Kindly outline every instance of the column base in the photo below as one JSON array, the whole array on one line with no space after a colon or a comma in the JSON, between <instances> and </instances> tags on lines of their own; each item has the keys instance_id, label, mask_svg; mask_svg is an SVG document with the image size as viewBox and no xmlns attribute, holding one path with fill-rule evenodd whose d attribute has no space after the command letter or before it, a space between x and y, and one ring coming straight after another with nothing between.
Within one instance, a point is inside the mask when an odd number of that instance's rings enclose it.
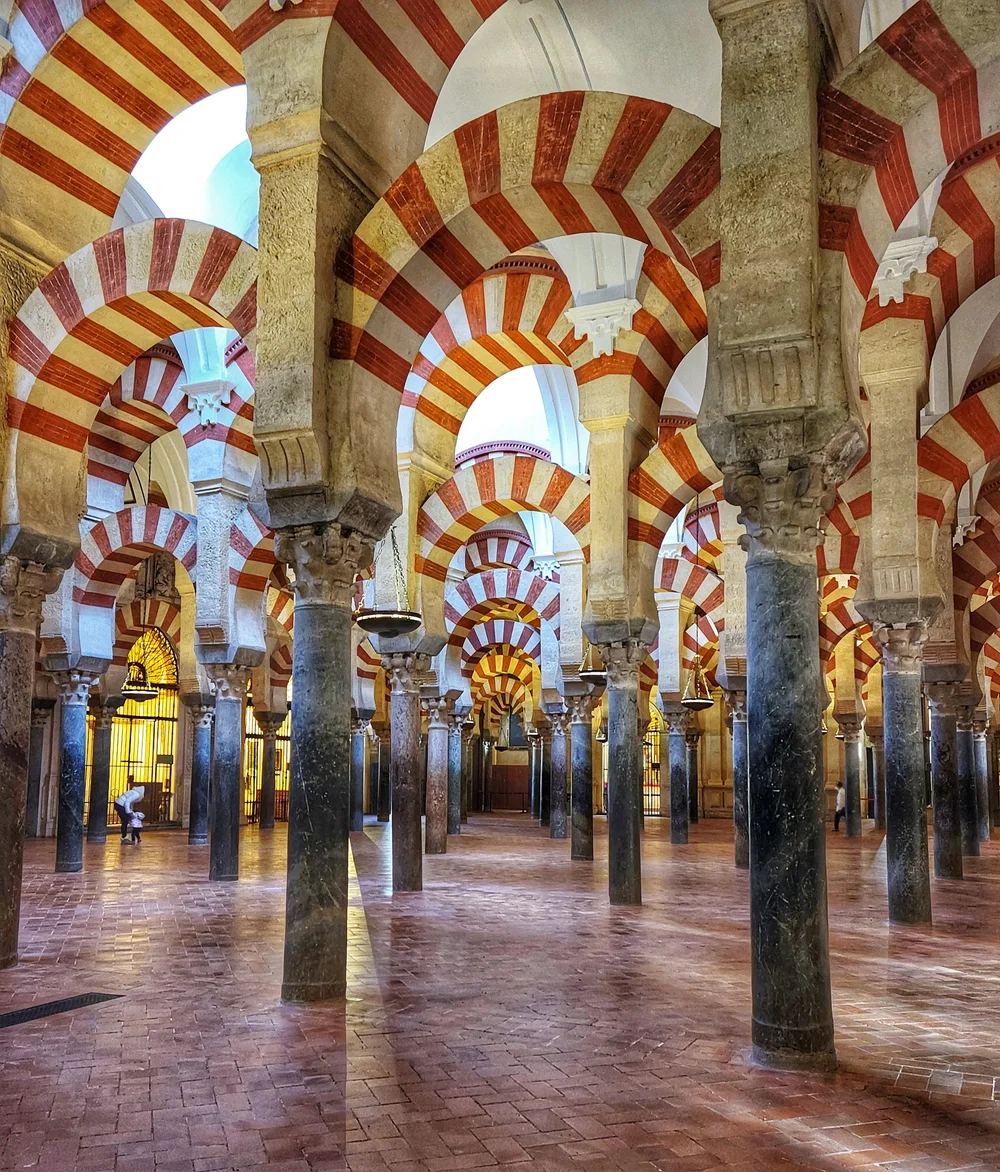
<instances>
[{"instance_id":1,"label":"column base","mask_svg":"<svg viewBox=\"0 0 1000 1172\"><path fill-rule=\"evenodd\" d=\"M633 891L611 891L609 897L609 901L612 906L642 906L641 887Z\"/></svg>"},{"instance_id":2,"label":"column base","mask_svg":"<svg viewBox=\"0 0 1000 1172\"><path fill-rule=\"evenodd\" d=\"M889 917L890 924L901 926L919 926L932 924L932 915L930 909L917 908L913 909L890 910Z\"/></svg>"},{"instance_id":3,"label":"column base","mask_svg":"<svg viewBox=\"0 0 1000 1172\"><path fill-rule=\"evenodd\" d=\"M18 962L18 957L16 953L6 956L0 956L0 970L2 970L16 966Z\"/></svg>"},{"instance_id":4,"label":"column base","mask_svg":"<svg viewBox=\"0 0 1000 1172\"><path fill-rule=\"evenodd\" d=\"M435 845L426 845L424 853L427 855L443 855L447 853L446 844L439 845Z\"/></svg>"},{"instance_id":5,"label":"column base","mask_svg":"<svg viewBox=\"0 0 1000 1172\"><path fill-rule=\"evenodd\" d=\"M239 877L238 874L212 874L210 871L209 879L213 882L237 882Z\"/></svg>"},{"instance_id":6,"label":"column base","mask_svg":"<svg viewBox=\"0 0 1000 1172\"><path fill-rule=\"evenodd\" d=\"M88 834L85 841L90 844L105 844L107 840L107 832L93 835Z\"/></svg>"},{"instance_id":7,"label":"column base","mask_svg":"<svg viewBox=\"0 0 1000 1172\"><path fill-rule=\"evenodd\" d=\"M207 834L203 835L189 835L189 845L196 846L203 846L209 844L209 838Z\"/></svg>"},{"instance_id":8,"label":"column base","mask_svg":"<svg viewBox=\"0 0 1000 1172\"><path fill-rule=\"evenodd\" d=\"M752 1064L763 1068L799 1071L834 1072L837 1068L837 1058L835 1049L831 1048L813 1052L784 1049L771 1050L754 1043L751 1049L750 1059Z\"/></svg>"},{"instance_id":9,"label":"column base","mask_svg":"<svg viewBox=\"0 0 1000 1172\"><path fill-rule=\"evenodd\" d=\"M332 981L331 982L311 983L285 982L281 987L280 999L283 1003L296 1004L308 1004L318 1002L338 1000L343 1001L346 996L346 982Z\"/></svg>"},{"instance_id":10,"label":"column base","mask_svg":"<svg viewBox=\"0 0 1000 1172\"><path fill-rule=\"evenodd\" d=\"M593 861L594 857L592 846L589 851L577 849L575 848L571 849L571 860L584 861Z\"/></svg>"},{"instance_id":11,"label":"column base","mask_svg":"<svg viewBox=\"0 0 1000 1172\"><path fill-rule=\"evenodd\" d=\"M55 873L77 873L83 871L83 862L77 862L65 863L57 862L55 866Z\"/></svg>"}]
</instances>

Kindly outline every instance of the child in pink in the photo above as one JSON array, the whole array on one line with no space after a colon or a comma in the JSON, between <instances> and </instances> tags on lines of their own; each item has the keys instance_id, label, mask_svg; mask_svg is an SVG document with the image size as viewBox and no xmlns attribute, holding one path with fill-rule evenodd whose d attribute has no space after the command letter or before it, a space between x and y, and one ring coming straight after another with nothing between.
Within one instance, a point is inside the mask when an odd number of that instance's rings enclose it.
<instances>
[{"instance_id":1,"label":"child in pink","mask_svg":"<svg viewBox=\"0 0 1000 1172\"><path fill-rule=\"evenodd\" d=\"M133 811L130 816L131 842L136 844L141 842L141 831L145 815L141 812L137 811Z\"/></svg>"}]
</instances>

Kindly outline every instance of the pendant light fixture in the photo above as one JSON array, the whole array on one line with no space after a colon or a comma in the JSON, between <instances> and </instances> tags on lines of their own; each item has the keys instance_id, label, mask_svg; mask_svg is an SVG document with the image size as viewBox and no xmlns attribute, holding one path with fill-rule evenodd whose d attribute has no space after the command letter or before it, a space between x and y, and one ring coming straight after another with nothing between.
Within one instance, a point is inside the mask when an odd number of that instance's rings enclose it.
<instances>
[{"instance_id":1,"label":"pendant light fixture","mask_svg":"<svg viewBox=\"0 0 1000 1172\"><path fill-rule=\"evenodd\" d=\"M703 711L712 707L714 702L703 671L701 659L701 630L696 616L695 628L696 650L695 668L689 674L685 690L680 703L690 711ZM700 548L696 529L695 536L695 568L700 569ZM696 497L696 518L700 505L700 492Z\"/></svg>"},{"instance_id":2,"label":"pendant light fixture","mask_svg":"<svg viewBox=\"0 0 1000 1172\"><path fill-rule=\"evenodd\" d=\"M151 569L154 555L150 554L143 562L142 573L141 632L137 643L139 650L136 658L129 660L126 679L122 685L121 694L124 699L140 704L157 697L159 690L150 683L148 671L144 658L147 651L146 638L148 623L149 596L152 584ZM150 494L152 447L151 443L147 448L147 469L144 504L148 508Z\"/></svg>"},{"instance_id":3,"label":"pendant light fixture","mask_svg":"<svg viewBox=\"0 0 1000 1172\"><path fill-rule=\"evenodd\" d=\"M390 532L396 600L395 609L373 608L362 608L357 612L356 619L358 626L369 634L374 634L388 638L395 638L411 634L418 629L422 622L422 617L419 612L406 609L407 592L405 575L394 528Z\"/></svg>"}]
</instances>

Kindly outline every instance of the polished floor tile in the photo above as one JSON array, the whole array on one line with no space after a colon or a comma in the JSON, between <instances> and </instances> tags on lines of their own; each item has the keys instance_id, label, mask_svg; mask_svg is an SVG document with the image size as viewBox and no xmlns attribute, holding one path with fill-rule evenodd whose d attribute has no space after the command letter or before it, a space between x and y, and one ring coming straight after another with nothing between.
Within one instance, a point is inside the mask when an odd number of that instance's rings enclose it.
<instances>
[{"instance_id":1,"label":"polished floor tile","mask_svg":"<svg viewBox=\"0 0 1000 1172\"><path fill-rule=\"evenodd\" d=\"M553 842L524 818L481 815L442 857L425 858L423 893L391 895L388 832L372 823L353 840L350 997L346 1006L305 1009L279 1005L285 833L242 832L240 883L209 884L206 848L189 848L181 832L148 833L140 847L86 847L84 874L55 876L52 841L28 843L20 966L0 974L0 1011L89 991L124 993L120 1000L0 1031L0 1169L33 1168L51 1172L241 1172L263 1166L281 1171L428 1172L520 1165L532 1171L863 1169L1000 1169L1000 841L967 863L966 881L934 884L934 928L890 929L886 922L884 849L873 832L859 844L829 835L831 946L840 1071L834 1076L789 1075L748 1068L749 1012L747 877L731 866L731 826L702 821L686 847L670 847L664 824L650 819L644 838L643 908L611 909L606 893L606 836L599 822L596 863L570 863L567 842Z\"/></svg>"}]
</instances>

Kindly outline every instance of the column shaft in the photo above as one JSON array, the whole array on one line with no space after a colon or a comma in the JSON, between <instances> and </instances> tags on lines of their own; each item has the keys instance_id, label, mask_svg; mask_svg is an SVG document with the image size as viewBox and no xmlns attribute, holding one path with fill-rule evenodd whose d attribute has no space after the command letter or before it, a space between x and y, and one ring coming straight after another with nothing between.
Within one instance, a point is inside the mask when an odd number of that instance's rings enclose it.
<instances>
[{"instance_id":1,"label":"column shaft","mask_svg":"<svg viewBox=\"0 0 1000 1172\"><path fill-rule=\"evenodd\" d=\"M748 760L748 742L746 716L746 693L739 691L729 691L727 695L727 703L731 716L733 791L734 853L735 866L740 869L749 869L748 787L749 783Z\"/></svg>"},{"instance_id":2,"label":"column shaft","mask_svg":"<svg viewBox=\"0 0 1000 1172\"><path fill-rule=\"evenodd\" d=\"M377 822L386 823L390 820L391 812L390 755L391 751L388 729L380 733L378 756L378 793Z\"/></svg>"},{"instance_id":3,"label":"column shaft","mask_svg":"<svg viewBox=\"0 0 1000 1172\"><path fill-rule=\"evenodd\" d=\"M881 731L872 736L873 757L873 782L875 805L875 813L874 817L876 830L885 831L885 772L883 735Z\"/></svg>"},{"instance_id":4,"label":"column shaft","mask_svg":"<svg viewBox=\"0 0 1000 1172\"><path fill-rule=\"evenodd\" d=\"M551 730L547 729L541 735L539 741L540 767L540 775L541 781L539 823L544 826L550 824L552 772L552 744L553 736Z\"/></svg>"},{"instance_id":5,"label":"column shaft","mask_svg":"<svg viewBox=\"0 0 1000 1172\"><path fill-rule=\"evenodd\" d=\"M212 733L214 714L214 702L209 695L197 699L191 706L193 729L191 782L189 813L189 845L207 845L209 841L209 820L210 782L212 762Z\"/></svg>"},{"instance_id":6,"label":"column shaft","mask_svg":"<svg viewBox=\"0 0 1000 1172\"><path fill-rule=\"evenodd\" d=\"M275 822L275 782L276 760L276 733L269 731L264 731L262 739L262 769L259 814L259 829L264 830L273 829Z\"/></svg>"},{"instance_id":7,"label":"column shaft","mask_svg":"<svg viewBox=\"0 0 1000 1172\"><path fill-rule=\"evenodd\" d=\"M462 723L465 716L453 716L448 735L448 794L447 817L447 834L452 835L461 834L462 795L462 767L463 745Z\"/></svg>"},{"instance_id":8,"label":"column shaft","mask_svg":"<svg viewBox=\"0 0 1000 1172\"><path fill-rule=\"evenodd\" d=\"M981 727L977 724L974 728L974 750L978 821L978 836L980 842L988 842L990 838L990 819L987 750L985 724Z\"/></svg>"},{"instance_id":9,"label":"column shaft","mask_svg":"<svg viewBox=\"0 0 1000 1172\"><path fill-rule=\"evenodd\" d=\"M675 725L671 722L668 743L671 844L684 844L688 842L689 821L687 748L685 737L686 720L682 717Z\"/></svg>"},{"instance_id":10,"label":"column shaft","mask_svg":"<svg viewBox=\"0 0 1000 1172\"><path fill-rule=\"evenodd\" d=\"M701 730L689 730L686 736L686 749L687 753L686 762L688 801L689 805L689 823L693 824L698 822L699 814L699 744L701 736Z\"/></svg>"},{"instance_id":11,"label":"column shaft","mask_svg":"<svg viewBox=\"0 0 1000 1172\"><path fill-rule=\"evenodd\" d=\"M422 887L422 854L421 829L424 756L420 741L420 712L419 679L430 668L426 657L409 654L395 654L383 657L383 662L392 674L390 712L392 747L391 768L392 806L392 871L394 892L420 891Z\"/></svg>"},{"instance_id":12,"label":"column shaft","mask_svg":"<svg viewBox=\"0 0 1000 1172\"><path fill-rule=\"evenodd\" d=\"M39 836L40 827L41 779L45 728L54 705L54 700L33 701L28 759L26 820L25 837L33 838Z\"/></svg>"},{"instance_id":13,"label":"column shaft","mask_svg":"<svg viewBox=\"0 0 1000 1172\"><path fill-rule=\"evenodd\" d=\"M612 905L641 905L641 871L640 834L642 814L642 795L638 722L638 675L646 648L634 641L600 645L599 652L607 670L608 730L608 806L609 894Z\"/></svg>"},{"instance_id":14,"label":"column shaft","mask_svg":"<svg viewBox=\"0 0 1000 1172\"><path fill-rule=\"evenodd\" d=\"M352 727L351 736L350 799L350 832L359 832L364 830L364 794L365 748L366 735L363 726Z\"/></svg>"},{"instance_id":15,"label":"column shaft","mask_svg":"<svg viewBox=\"0 0 1000 1172\"><path fill-rule=\"evenodd\" d=\"M959 879L963 877L961 832L958 779L956 764L956 724L957 684L943 682L926 684L930 708L934 874L938 878L950 878Z\"/></svg>"},{"instance_id":16,"label":"column shaft","mask_svg":"<svg viewBox=\"0 0 1000 1172\"><path fill-rule=\"evenodd\" d=\"M428 714L427 751L426 768L426 801L425 850L427 854L442 854L447 852L449 783L449 717L450 701L436 699L425 703Z\"/></svg>"},{"instance_id":17,"label":"column shaft","mask_svg":"<svg viewBox=\"0 0 1000 1172\"><path fill-rule=\"evenodd\" d=\"M923 630L915 623L912 628L903 629L884 627L876 631L883 648L883 708L886 790L886 851L889 916L891 921L899 923L929 923L931 914L927 836L923 721L920 671Z\"/></svg>"},{"instance_id":18,"label":"column shaft","mask_svg":"<svg viewBox=\"0 0 1000 1172\"><path fill-rule=\"evenodd\" d=\"M236 881L239 875L239 839L241 811L242 742L246 671L227 664L231 678L227 680L225 667L213 683L216 689L215 714L215 739L212 765L211 802L210 879L217 881Z\"/></svg>"},{"instance_id":19,"label":"column shaft","mask_svg":"<svg viewBox=\"0 0 1000 1172\"><path fill-rule=\"evenodd\" d=\"M86 749L87 703L90 686L96 677L76 671L64 671L53 675L61 690L62 726L60 761L60 779L55 869L57 873L72 873L81 871L83 866L83 819L86 779Z\"/></svg>"},{"instance_id":20,"label":"column shaft","mask_svg":"<svg viewBox=\"0 0 1000 1172\"><path fill-rule=\"evenodd\" d=\"M829 968L821 731L816 566L756 555L753 549L747 563L747 698L749 769L754 781L750 806L752 1030L754 1059L766 1065L828 1067L835 1062Z\"/></svg>"},{"instance_id":21,"label":"column shaft","mask_svg":"<svg viewBox=\"0 0 1000 1172\"><path fill-rule=\"evenodd\" d=\"M107 842L107 812L109 797L112 729L114 707L100 704L95 712L90 783L90 795L87 828L87 841L98 844Z\"/></svg>"},{"instance_id":22,"label":"column shaft","mask_svg":"<svg viewBox=\"0 0 1000 1172\"><path fill-rule=\"evenodd\" d=\"M844 772L845 794L846 838L860 838L862 833L861 786L861 737L860 728L855 726L849 731L844 728Z\"/></svg>"},{"instance_id":23,"label":"column shaft","mask_svg":"<svg viewBox=\"0 0 1000 1172\"><path fill-rule=\"evenodd\" d=\"M975 754L971 715L967 708L960 707L957 720L956 739L956 763L959 797L959 808L962 849L962 854L967 857L975 857L980 854L978 796L976 781Z\"/></svg>"},{"instance_id":24,"label":"column shaft","mask_svg":"<svg viewBox=\"0 0 1000 1172\"><path fill-rule=\"evenodd\" d=\"M550 834L551 839L564 839L568 837L566 804L567 790L568 724L565 715L559 714L552 717L553 727L551 747Z\"/></svg>"},{"instance_id":25,"label":"column shaft","mask_svg":"<svg viewBox=\"0 0 1000 1172\"><path fill-rule=\"evenodd\" d=\"M589 698L579 697L574 699L573 718L570 735L571 779L571 859L592 860L594 856L594 845L592 734Z\"/></svg>"},{"instance_id":26,"label":"column shaft","mask_svg":"<svg viewBox=\"0 0 1000 1172\"><path fill-rule=\"evenodd\" d=\"M474 735L470 734L462 738L462 771L461 794L461 821L464 825L468 821L472 783L474 754L477 741Z\"/></svg>"}]
</instances>

